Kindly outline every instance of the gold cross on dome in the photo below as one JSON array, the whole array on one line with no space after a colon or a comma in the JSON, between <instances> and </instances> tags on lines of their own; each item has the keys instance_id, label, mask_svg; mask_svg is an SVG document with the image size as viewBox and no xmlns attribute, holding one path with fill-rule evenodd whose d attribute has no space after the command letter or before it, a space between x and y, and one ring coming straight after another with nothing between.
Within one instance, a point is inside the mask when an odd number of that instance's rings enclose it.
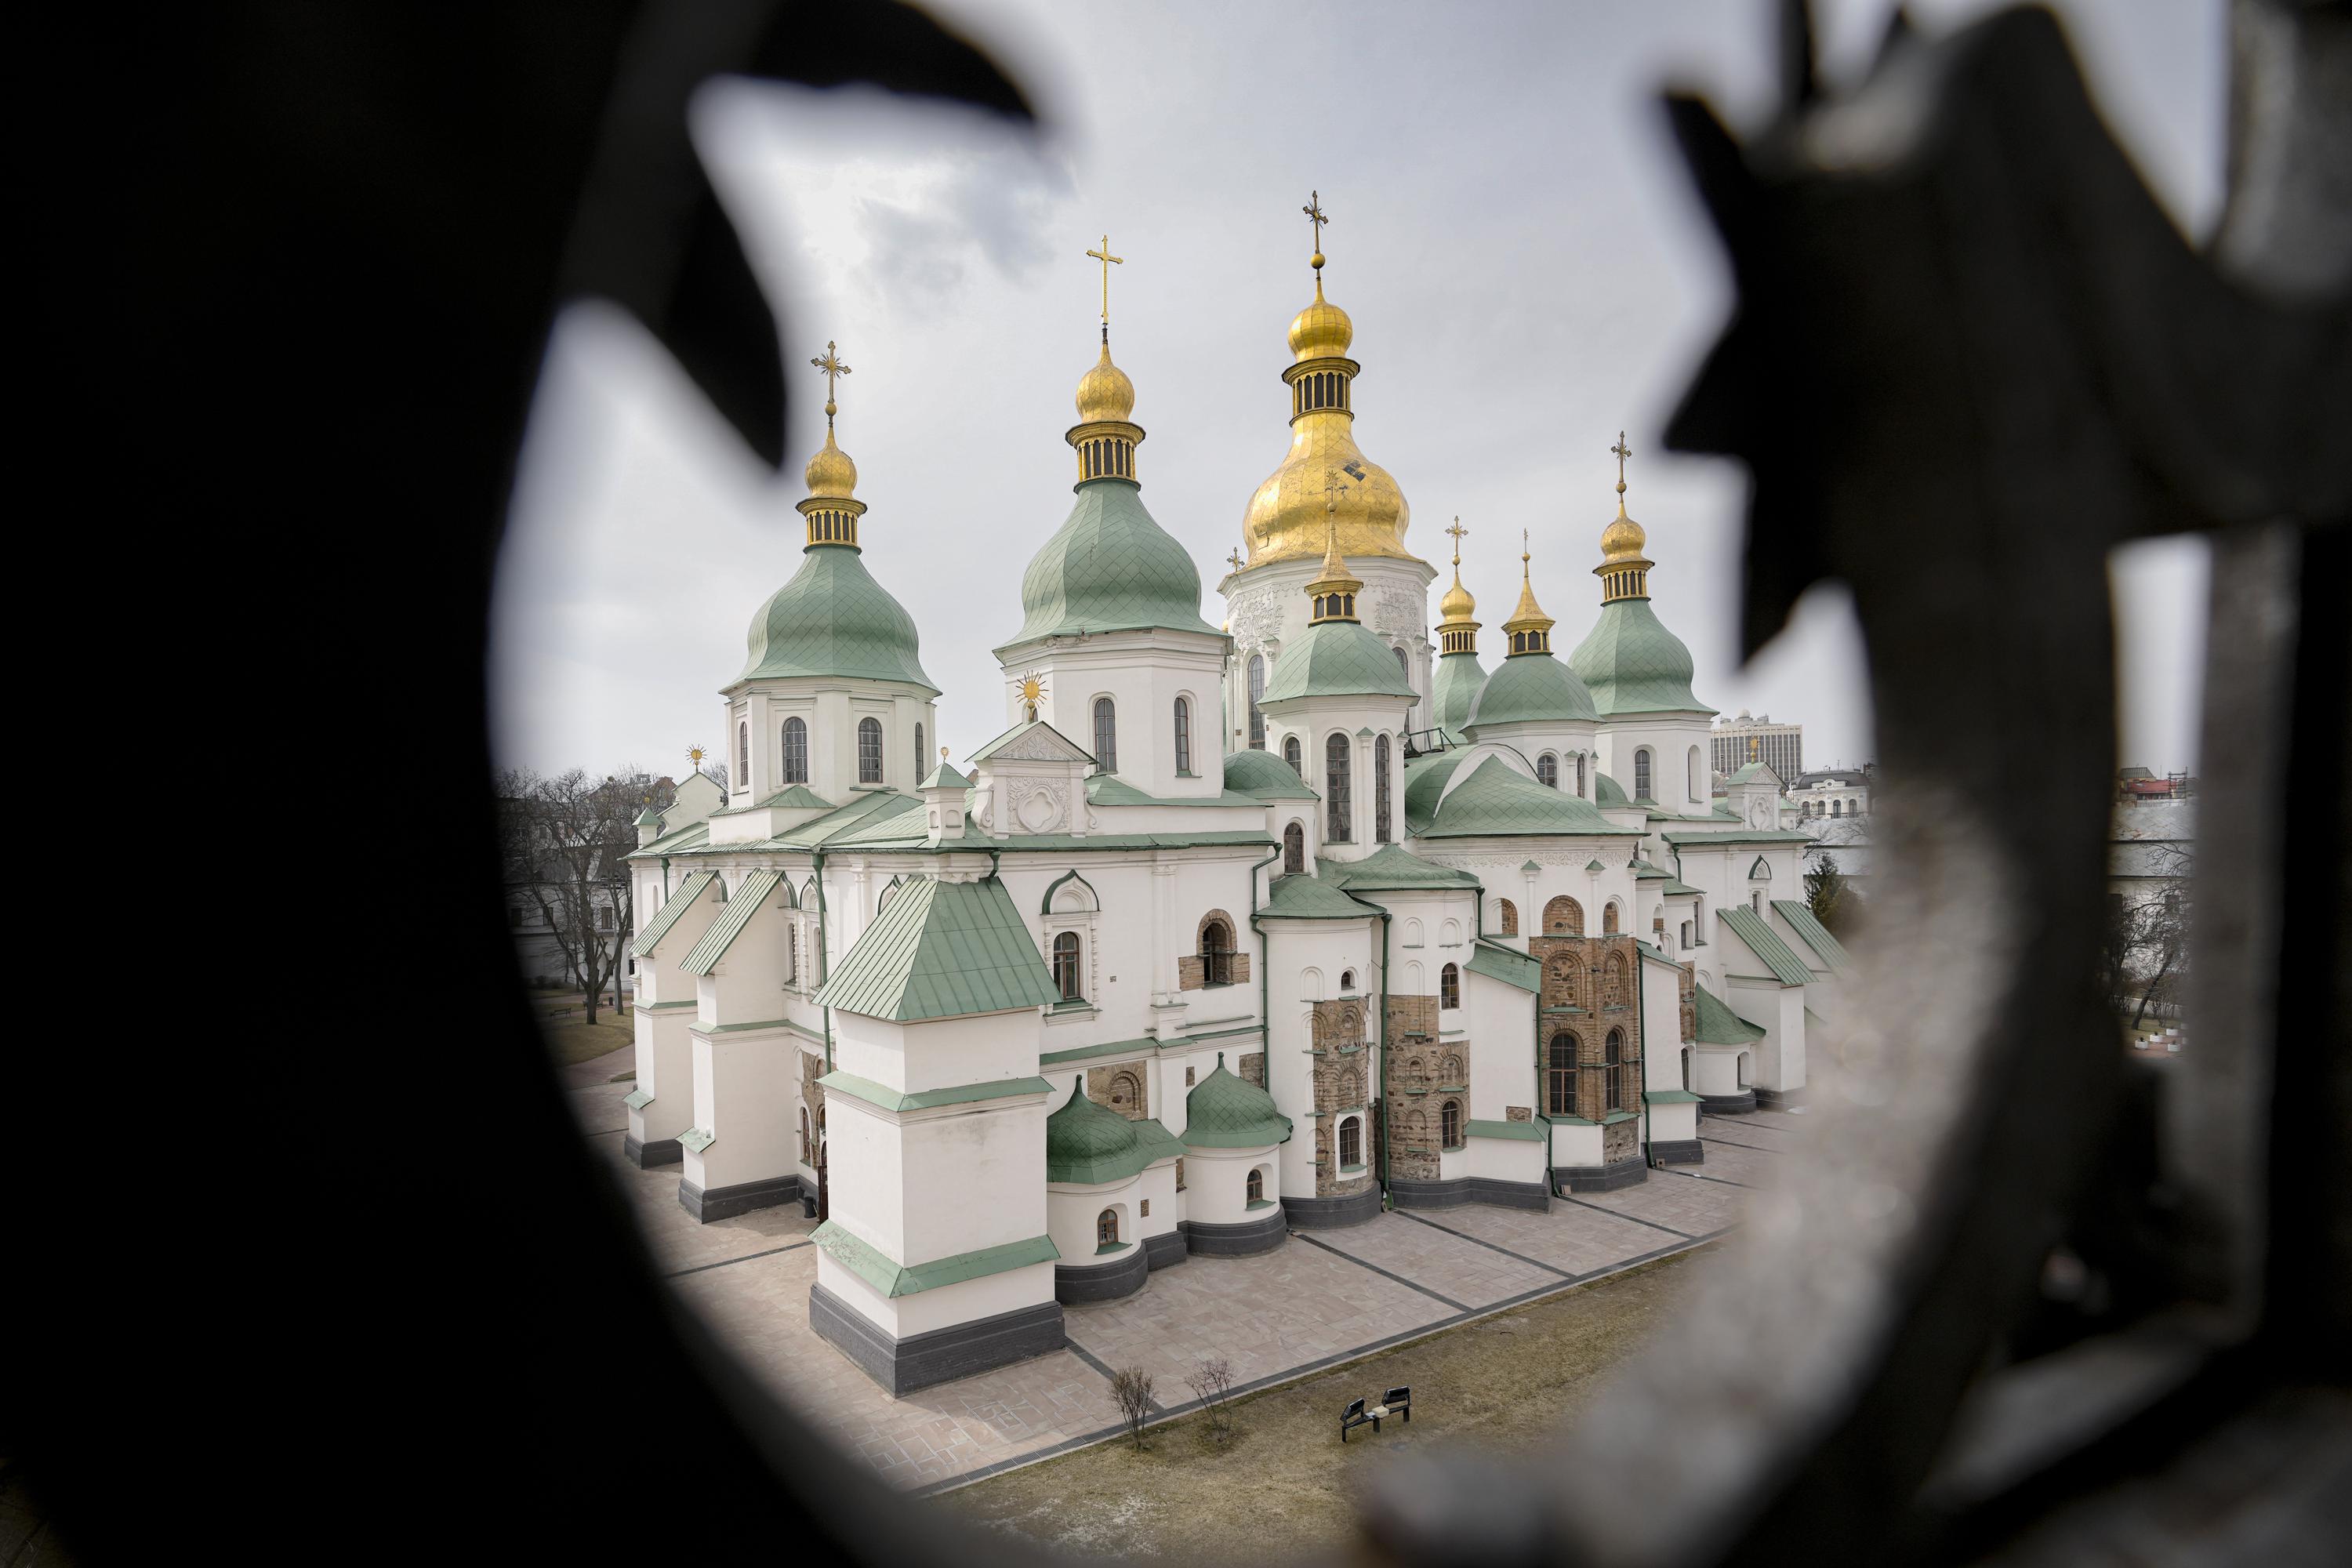
<instances>
[{"instance_id":1,"label":"gold cross on dome","mask_svg":"<svg viewBox=\"0 0 2352 1568\"><path fill-rule=\"evenodd\" d=\"M826 375L828 386L825 411L830 430L836 411L835 388L837 378L851 373L851 368L838 358L836 343L829 341L824 354L814 357L810 363Z\"/></svg>"},{"instance_id":2,"label":"gold cross on dome","mask_svg":"<svg viewBox=\"0 0 2352 1568\"><path fill-rule=\"evenodd\" d=\"M1454 564L1459 565L1459 545L1461 538L1465 537L1468 531L1461 525L1457 515L1451 525L1443 531L1454 537L1455 542L1453 560Z\"/></svg>"},{"instance_id":3,"label":"gold cross on dome","mask_svg":"<svg viewBox=\"0 0 2352 1568\"><path fill-rule=\"evenodd\" d=\"M1328 223L1328 216L1319 205L1319 192L1310 192L1310 202L1302 208L1303 214L1308 216L1313 228L1315 251L1318 256L1321 255L1320 237L1320 228Z\"/></svg>"},{"instance_id":4,"label":"gold cross on dome","mask_svg":"<svg viewBox=\"0 0 2352 1568\"><path fill-rule=\"evenodd\" d=\"M1236 572L1243 569L1245 564L1244 559L1239 550L1236 548L1230 552L1225 563Z\"/></svg>"},{"instance_id":5,"label":"gold cross on dome","mask_svg":"<svg viewBox=\"0 0 2352 1568\"><path fill-rule=\"evenodd\" d=\"M1618 489L1622 491L1625 480L1625 461L1632 455L1630 447L1625 444L1625 433L1621 430L1616 443L1610 449L1618 459L1619 472Z\"/></svg>"},{"instance_id":6,"label":"gold cross on dome","mask_svg":"<svg viewBox=\"0 0 2352 1568\"><path fill-rule=\"evenodd\" d=\"M1123 264L1124 259L1109 253L1107 233L1101 237L1101 249L1090 249L1085 253L1090 258L1097 259L1102 265L1102 323L1107 331L1108 322L1108 271L1109 266Z\"/></svg>"}]
</instances>

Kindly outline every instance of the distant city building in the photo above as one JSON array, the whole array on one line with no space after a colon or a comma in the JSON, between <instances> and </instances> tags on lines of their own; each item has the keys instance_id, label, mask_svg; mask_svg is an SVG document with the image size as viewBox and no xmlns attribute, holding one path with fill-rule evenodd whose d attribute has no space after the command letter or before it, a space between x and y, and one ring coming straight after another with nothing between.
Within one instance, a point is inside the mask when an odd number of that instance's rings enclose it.
<instances>
[{"instance_id":1,"label":"distant city building","mask_svg":"<svg viewBox=\"0 0 2352 1568\"><path fill-rule=\"evenodd\" d=\"M2154 801L2184 800L2194 796L2194 781L2188 773L2177 772L2158 776L2144 766L2120 768L2117 778L2117 799L2122 804L2137 805Z\"/></svg>"},{"instance_id":2,"label":"distant city building","mask_svg":"<svg viewBox=\"0 0 2352 1568\"><path fill-rule=\"evenodd\" d=\"M1850 817L1867 815L1874 765L1865 764L1859 768L1822 770L1802 774L1788 788L1783 800L1791 814L1798 819Z\"/></svg>"},{"instance_id":3,"label":"distant city building","mask_svg":"<svg viewBox=\"0 0 2352 1568\"><path fill-rule=\"evenodd\" d=\"M1714 773L1726 778L1752 760L1763 762L1782 780L1798 779L1803 773L1801 723L1772 723L1767 715L1752 717L1743 709L1735 719L1717 719L1711 730L1711 763Z\"/></svg>"}]
</instances>

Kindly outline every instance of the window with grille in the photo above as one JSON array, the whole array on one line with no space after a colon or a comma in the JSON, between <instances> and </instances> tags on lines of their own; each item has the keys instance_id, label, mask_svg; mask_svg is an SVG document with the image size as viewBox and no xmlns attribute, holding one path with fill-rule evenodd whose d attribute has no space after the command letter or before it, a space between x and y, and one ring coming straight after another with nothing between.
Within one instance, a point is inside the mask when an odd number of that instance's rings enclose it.
<instances>
[{"instance_id":1,"label":"window with grille","mask_svg":"<svg viewBox=\"0 0 2352 1568\"><path fill-rule=\"evenodd\" d=\"M1294 820L1284 831L1284 868L1286 873L1304 872L1305 850L1303 825Z\"/></svg>"},{"instance_id":2,"label":"window with grille","mask_svg":"<svg viewBox=\"0 0 2352 1568\"><path fill-rule=\"evenodd\" d=\"M750 752L748 721L739 723L736 784L739 790L748 787L750 780L749 770Z\"/></svg>"},{"instance_id":3,"label":"window with grille","mask_svg":"<svg viewBox=\"0 0 2352 1568\"><path fill-rule=\"evenodd\" d=\"M1460 978L1458 966L1450 963L1444 966L1441 972L1440 994L1441 1008L1454 1009L1460 1007Z\"/></svg>"},{"instance_id":4,"label":"window with grille","mask_svg":"<svg viewBox=\"0 0 2352 1568\"><path fill-rule=\"evenodd\" d=\"M1445 1149L1457 1149L1463 1145L1463 1122L1460 1102L1447 1100L1441 1108L1441 1144Z\"/></svg>"},{"instance_id":5,"label":"window with grille","mask_svg":"<svg viewBox=\"0 0 2352 1568\"><path fill-rule=\"evenodd\" d=\"M1191 716L1188 700L1179 697L1173 700L1173 731L1176 771L1181 774L1192 773Z\"/></svg>"},{"instance_id":6,"label":"window with grille","mask_svg":"<svg viewBox=\"0 0 2352 1568\"><path fill-rule=\"evenodd\" d=\"M1575 785L1576 793L1580 797L1586 796L1586 758L1580 753L1575 757Z\"/></svg>"},{"instance_id":7,"label":"window with grille","mask_svg":"<svg viewBox=\"0 0 2352 1568\"><path fill-rule=\"evenodd\" d=\"M1264 1172L1259 1169L1253 1169L1248 1173L1245 1184L1245 1201L1254 1205L1264 1201Z\"/></svg>"},{"instance_id":8,"label":"window with grille","mask_svg":"<svg viewBox=\"0 0 2352 1568\"><path fill-rule=\"evenodd\" d=\"M1342 1122L1339 1136L1339 1163L1343 1169L1360 1166L1363 1163L1361 1142L1361 1121L1357 1118L1349 1118Z\"/></svg>"},{"instance_id":9,"label":"window with grille","mask_svg":"<svg viewBox=\"0 0 2352 1568\"><path fill-rule=\"evenodd\" d=\"M1296 774L1303 780L1303 767L1300 742L1296 736L1286 737L1283 745L1284 760Z\"/></svg>"},{"instance_id":10,"label":"window with grille","mask_svg":"<svg viewBox=\"0 0 2352 1568\"><path fill-rule=\"evenodd\" d=\"M1265 743L1265 725L1260 703L1265 682L1265 663L1262 656L1253 655L1249 661L1247 674L1248 743L1251 749L1264 750Z\"/></svg>"},{"instance_id":11,"label":"window with grille","mask_svg":"<svg viewBox=\"0 0 2352 1568\"><path fill-rule=\"evenodd\" d=\"M1550 753L1545 753L1537 760L1536 775L1539 783L1548 787L1557 788L1559 773L1558 758Z\"/></svg>"},{"instance_id":12,"label":"window with grille","mask_svg":"<svg viewBox=\"0 0 2352 1568\"><path fill-rule=\"evenodd\" d=\"M1374 747L1375 785L1375 842L1390 842L1391 838L1391 742L1388 735L1382 734L1376 739Z\"/></svg>"},{"instance_id":13,"label":"window with grille","mask_svg":"<svg viewBox=\"0 0 2352 1568\"><path fill-rule=\"evenodd\" d=\"M1579 1041L1573 1034L1562 1033L1554 1036L1549 1043L1546 1078L1547 1114L1558 1116L1576 1115L1575 1082Z\"/></svg>"},{"instance_id":14,"label":"window with grille","mask_svg":"<svg viewBox=\"0 0 2352 1568\"><path fill-rule=\"evenodd\" d=\"M919 721L914 726L913 737L915 755L913 762L917 773L917 783L924 772L927 754L925 743L926 737L924 725Z\"/></svg>"},{"instance_id":15,"label":"window with grille","mask_svg":"<svg viewBox=\"0 0 2352 1568\"><path fill-rule=\"evenodd\" d=\"M1614 1111L1624 1109L1623 1080L1623 1037L1621 1031L1612 1030L1609 1034L1604 1044L1604 1078L1607 1110Z\"/></svg>"},{"instance_id":16,"label":"window with grille","mask_svg":"<svg viewBox=\"0 0 2352 1568\"><path fill-rule=\"evenodd\" d=\"M1350 742L1345 735L1334 733L1326 742L1326 765L1327 842L1352 843L1350 778Z\"/></svg>"},{"instance_id":17,"label":"window with grille","mask_svg":"<svg viewBox=\"0 0 2352 1568\"><path fill-rule=\"evenodd\" d=\"M782 727L782 780L786 784L806 783L808 779L808 750L806 723L799 717L786 719Z\"/></svg>"},{"instance_id":18,"label":"window with grille","mask_svg":"<svg viewBox=\"0 0 2352 1568\"><path fill-rule=\"evenodd\" d=\"M1634 794L1637 798L1652 798L1652 754L1646 748L1636 752L1634 761Z\"/></svg>"},{"instance_id":19,"label":"window with grille","mask_svg":"<svg viewBox=\"0 0 2352 1568\"><path fill-rule=\"evenodd\" d=\"M1222 921L1211 921L1202 928L1200 956L1202 964L1203 983L1209 985L1232 984L1232 933Z\"/></svg>"},{"instance_id":20,"label":"window with grille","mask_svg":"<svg viewBox=\"0 0 2352 1568\"><path fill-rule=\"evenodd\" d=\"M1093 706L1093 750L1097 760L1105 773L1115 773L1117 769L1116 716L1114 703L1108 697L1097 699Z\"/></svg>"},{"instance_id":21,"label":"window with grille","mask_svg":"<svg viewBox=\"0 0 2352 1568\"><path fill-rule=\"evenodd\" d=\"M1112 1247L1118 1245L1119 1240L1117 1210L1106 1209L1099 1214L1097 1221L1097 1238L1099 1247Z\"/></svg>"},{"instance_id":22,"label":"window with grille","mask_svg":"<svg viewBox=\"0 0 2352 1568\"><path fill-rule=\"evenodd\" d=\"M869 717L860 721L858 727L858 777L861 784L878 784L882 782L884 759L882 727L878 720Z\"/></svg>"},{"instance_id":23,"label":"window with grille","mask_svg":"<svg viewBox=\"0 0 2352 1568\"><path fill-rule=\"evenodd\" d=\"M1062 999L1074 1001L1082 999L1083 990L1080 966L1081 942L1078 934L1073 931L1062 931L1054 938L1052 954L1052 977Z\"/></svg>"}]
</instances>

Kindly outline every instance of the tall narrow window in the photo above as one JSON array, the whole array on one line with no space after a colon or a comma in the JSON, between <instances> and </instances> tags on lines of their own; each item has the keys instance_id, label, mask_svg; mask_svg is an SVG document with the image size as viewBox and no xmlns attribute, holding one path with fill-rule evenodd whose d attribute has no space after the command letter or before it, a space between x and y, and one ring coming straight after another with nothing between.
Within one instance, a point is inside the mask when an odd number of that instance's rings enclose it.
<instances>
[{"instance_id":1,"label":"tall narrow window","mask_svg":"<svg viewBox=\"0 0 2352 1568\"><path fill-rule=\"evenodd\" d=\"M1223 921L1212 920L1202 930L1200 947L1204 985L1223 985L1232 984L1233 939L1230 930Z\"/></svg>"},{"instance_id":2,"label":"tall narrow window","mask_svg":"<svg viewBox=\"0 0 2352 1568\"><path fill-rule=\"evenodd\" d=\"M1547 1115L1574 1116L1576 1112L1575 1080L1579 1041L1573 1034L1560 1033L1553 1037L1549 1046L1547 1074Z\"/></svg>"},{"instance_id":3,"label":"tall narrow window","mask_svg":"<svg viewBox=\"0 0 2352 1568\"><path fill-rule=\"evenodd\" d=\"M1062 931L1054 938L1052 969L1054 982L1062 998L1070 1001L1082 1000L1083 994L1080 970L1081 947L1078 933L1072 931Z\"/></svg>"},{"instance_id":4,"label":"tall narrow window","mask_svg":"<svg viewBox=\"0 0 2352 1568\"><path fill-rule=\"evenodd\" d=\"M1580 797L1587 795L1586 782L1586 758L1581 752L1575 757L1575 784L1576 794Z\"/></svg>"},{"instance_id":5,"label":"tall narrow window","mask_svg":"<svg viewBox=\"0 0 2352 1568\"><path fill-rule=\"evenodd\" d=\"M1248 742L1250 749L1264 750L1265 745L1265 725L1260 703L1265 682L1265 663L1262 656L1252 654L1247 670Z\"/></svg>"},{"instance_id":6,"label":"tall narrow window","mask_svg":"<svg viewBox=\"0 0 2352 1568\"><path fill-rule=\"evenodd\" d=\"M796 979L798 963L798 931L796 925L787 923L783 978L787 987Z\"/></svg>"},{"instance_id":7,"label":"tall narrow window","mask_svg":"<svg viewBox=\"0 0 2352 1568\"><path fill-rule=\"evenodd\" d=\"M1264 1202L1264 1174L1262 1169L1253 1169L1248 1173L1245 1183L1245 1202L1254 1205Z\"/></svg>"},{"instance_id":8,"label":"tall narrow window","mask_svg":"<svg viewBox=\"0 0 2352 1568\"><path fill-rule=\"evenodd\" d=\"M1326 785L1327 820L1326 841L1335 843L1352 843L1350 778L1350 742L1346 735L1335 733L1328 738L1326 747Z\"/></svg>"},{"instance_id":9,"label":"tall narrow window","mask_svg":"<svg viewBox=\"0 0 2352 1568\"><path fill-rule=\"evenodd\" d=\"M1284 869L1286 874L1304 872L1305 848L1303 824L1294 820L1286 828L1284 834Z\"/></svg>"},{"instance_id":10,"label":"tall narrow window","mask_svg":"<svg viewBox=\"0 0 2352 1568\"><path fill-rule=\"evenodd\" d=\"M807 728L805 722L797 716L785 720L782 729L782 752L783 781L786 784L806 783L808 779L808 758Z\"/></svg>"},{"instance_id":11,"label":"tall narrow window","mask_svg":"<svg viewBox=\"0 0 2352 1568\"><path fill-rule=\"evenodd\" d=\"M750 781L750 752L748 722L739 722L736 783L738 790L748 788Z\"/></svg>"},{"instance_id":12,"label":"tall narrow window","mask_svg":"<svg viewBox=\"0 0 2352 1568\"><path fill-rule=\"evenodd\" d=\"M1702 769L1701 752L1698 747L1691 746L1686 756L1686 776L1687 798L1696 802L1703 802L1706 797L1704 792L1705 778Z\"/></svg>"},{"instance_id":13,"label":"tall narrow window","mask_svg":"<svg viewBox=\"0 0 2352 1568\"><path fill-rule=\"evenodd\" d=\"M1652 799L1652 753L1645 748L1636 752L1634 761L1634 792L1636 798Z\"/></svg>"},{"instance_id":14,"label":"tall narrow window","mask_svg":"<svg viewBox=\"0 0 2352 1568\"><path fill-rule=\"evenodd\" d=\"M1408 684L1411 685L1412 670L1408 654L1402 647L1394 647L1392 650L1399 666L1401 674Z\"/></svg>"},{"instance_id":15,"label":"tall narrow window","mask_svg":"<svg viewBox=\"0 0 2352 1568\"><path fill-rule=\"evenodd\" d=\"M1173 701L1173 726L1176 772L1181 774L1189 774L1192 771L1191 748L1191 723L1189 700L1180 696Z\"/></svg>"},{"instance_id":16,"label":"tall narrow window","mask_svg":"<svg viewBox=\"0 0 2352 1568\"><path fill-rule=\"evenodd\" d=\"M1297 736L1285 737L1283 747L1284 761L1289 765L1293 772L1303 779L1303 770L1300 743Z\"/></svg>"},{"instance_id":17,"label":"tall narrow window","mask_svg":"<svg viewBox=\"0 0 2352 1568\"><path fill-rule=\"evenodd\" d=\"M925 728L919 721L914 726L913 738L914 746L913 764L917 772L918 784L925 770L925 760L927 756Z\"/></svg>"},{"instance_id":18,"label":"tall narrow window","mask_svg":"<svg viewBox=\"0 0 2352 1568\"><path fill-rule=\"evenodd\" d=\"M1538 757L1536 766L1536 776L1540 784L1552 788L1558 788L1559 768L1557 756L1548 752Z\"/></svg>"},{"instance_id":19,"label":"tall narrow window","mask_svg":"<svg viewBox=\"0 0 2352 1568\"><path fill-rule=\"evenodd\" d=\"M1376 738L1374 750L1375 783L1375 842L1386 843L1391 840L1391 741L1385 733Z\"/></svg>"},{"instance_id":20,"label":"tall narrow window","mask_svg":"<svg viewBox=\"0 0 2352 1568\"><path fill-rule=\"evenodd\" d=\"M1350 1117L1341 1122L1339 1140L1339 1163L1343 1170L1362 1166L1361 1119Z\"/></svg>"},{"instance_id":21,"label":"tall narrow window","mask_svg":"<svg viewBox=\"0 0 2352 1568\"><path fill-rule=\"evenodd\" d=\"M1450 1010L1460 1007L1460 981L1458 965L1448 962L1441 970L1440 1008Z\"/></svg>"},{"instance_id":22,"label":"tall narrow window","mask_svg":"<svg viewBox=\"0 0 2352 1568\"><path fill-rule=\"evenodd\" d=\"M858 727L858 775L860 784L880 784L883 779L883 738L882 726L877 719L869 717L860 721Z\"/></svg>"},{"instance_id":23,"label":"tall narrow window","mask_svg":"<svg viewBox=\"0 0 2352 1568\"><path fill-rule=\"evenodd\" d=\"M1094 752L1105 773L1117 772L1116 743L1116 719L1114 703L1108 697L1097 699L1093 706Z\"/></svg>"},{"instance_id":24,"label":"tall narrow window","mask_svg":"<svg viewBox=\"0 0 2352 1568\"><path fill-rule=\"evenodd\" d=\"M1606 1107L1611 1112L1624 1109L1623 1084L1623 1037L1621 1031L1612 1030L1607 1037L1604 1050Z\"/></svg>"},{"instance_id":25,"label":"tall narrow window","mask_svg":"<svg viewBox=\"0 0 2352 1568\"><path fill-rule=\"evenodd\" d=\"M1460 1101L1446 1100L1441 1108L1441 1140L1444 1149L1455 1149L1462 1146L1462 1114Z\"/></svg>"}]
</instances>

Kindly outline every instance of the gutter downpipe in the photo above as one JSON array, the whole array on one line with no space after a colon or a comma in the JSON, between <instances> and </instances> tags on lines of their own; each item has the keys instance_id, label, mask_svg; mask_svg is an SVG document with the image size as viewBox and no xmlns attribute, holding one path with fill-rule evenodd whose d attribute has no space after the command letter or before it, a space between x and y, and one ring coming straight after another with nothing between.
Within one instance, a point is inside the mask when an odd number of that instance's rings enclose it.
<instances>
[{"instance_id":1,"label":"gutter downpipe","mask_svg":"<svg viewBox=\"0 0 2352 1568\"><path fill-rule=\"evenodd\" d=\"M825 887L824 877L824 854L822 849L813 849L813 871L817 891L818 937L816 958L820 972L819 985L820 989L829 979ZM821 1009L825 1066L828 1075L834 1070L833 1037L830 1023L830 1008L827 1005Z\"/></svg>"},{"instance_id":2,"label":"gutter downpipe","mask_svg":"<svg viewBox=\"0 0 2352 1568\"><path fill-rule=\"evenodd\" d=\"M1382 929L1380 1047L1381 1055L1378 1070L1381 1111L1381 1152L1380 1174L1383 1213L1393 1207L1390 1187L1391 1155L1393 1130L1389 1123L1386 1090L1386 1068L1389 1053L1390 1018L1387 1008L1391 915L1382 907L1379 915Z\"/></svg>"},{"instance_id":3,"label":"gutter downpipe","mask_svg":"<svg viewBox=\"0 0 2352 1568\"><path fill-rule=\"evenodd\" d=\"M1541 973L1539 966L1538 988L1531 1000L1531 1008L1535 1051L1535 1118L1544 1125L1544 1147L1545 1184L1552 1197L1561 1197L1553 1173L1554 1130L1551 1116L1543 1109L1547 1096L1542 1025Z\"/></svg>"},{"instance_id":4,"label":"gutter downpipe","mask_svg":"<svg viewBox=\"0 0 2352 1568\"><path fill-rule=\"evenodd\" d=\"M1282 858L1284 851L1277 847L1267 858L1253 866L1249 870L1250 926L1260 941L1261 1019L1262 1052L1265 1058L1265 1088L1271 1097L1270 961L1270 935L1259 922L1257 890L1258 873Z\"/></svg>"},{"instance_id":5,"label":"gutter downpipe","mask_svg":"<svg viewBox=\"0 0 2352 1568\"><path fill-rule=\"evenodd\" d=\"M1646 961L1641 939L1635 937L1637 949L1635 965L1637 1013L1637 1089L1642 1097L1643 1158L1645 1168L1657 1168L1658 1163L1654 1155L1652 1112L1646 1085L1646 978L1639 964Z\"/></svg>"}]
</instances>

